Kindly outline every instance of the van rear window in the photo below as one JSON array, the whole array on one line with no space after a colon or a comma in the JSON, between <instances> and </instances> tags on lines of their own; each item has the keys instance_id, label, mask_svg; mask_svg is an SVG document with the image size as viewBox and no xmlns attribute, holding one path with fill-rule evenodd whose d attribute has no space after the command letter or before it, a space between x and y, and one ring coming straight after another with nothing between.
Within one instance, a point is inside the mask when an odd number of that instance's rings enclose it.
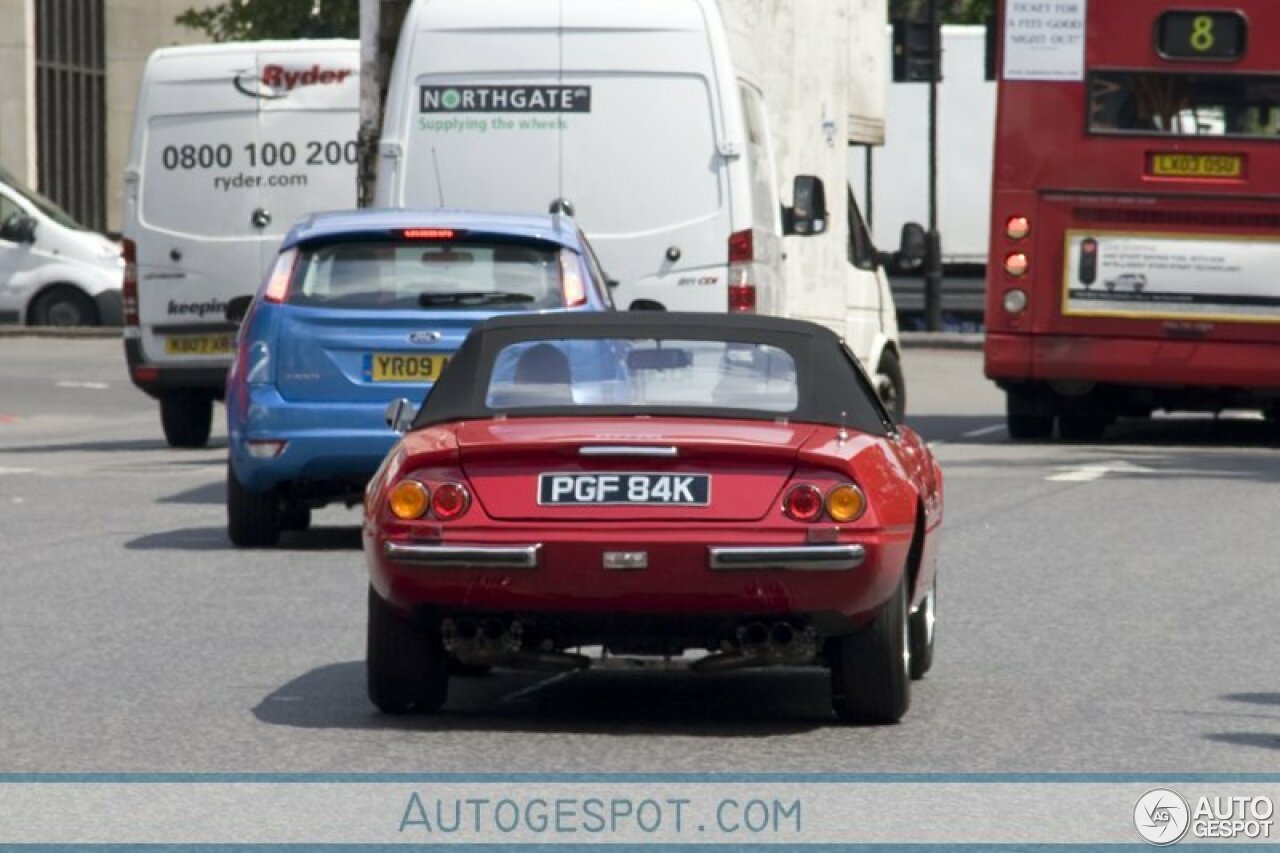
<instances>
[{"instance_id":1,"label":"van rear window","mask_svg":"<svg viewBox=\"0 0 1280 853\"><path fill-rule=\"evenodd\" d=\"M305 251L298 266L289 300L292 304L370 309L491 310L537 310L564 307L560 253L567 250L549 246L481 240L428 242L400 241L331 243Z\"/></svg>"}]
</instances>

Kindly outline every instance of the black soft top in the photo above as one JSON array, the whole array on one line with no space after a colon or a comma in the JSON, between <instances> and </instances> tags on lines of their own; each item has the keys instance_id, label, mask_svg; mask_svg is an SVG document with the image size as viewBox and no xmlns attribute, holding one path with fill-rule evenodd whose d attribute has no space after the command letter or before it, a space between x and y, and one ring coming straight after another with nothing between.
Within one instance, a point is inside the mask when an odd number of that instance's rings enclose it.
<instances>
[{"instance_id":1,"label":"black soft top","mask_svg":"<svg viewBox=\"0 0 1280 853\"><path fill-rule=\"evenodd\" d=\"M652 415L780 420L779 412L705 406L578 405L492 409L486 406L486 391L497 354L506 347L523 342L569 339L647 339L721 341L769 345L787 352L795 362L799 401L794 411L785 415L786 420L846 426L870 434L885 435L893 429L892 420L877 398L869 380L841 339L827 328L809 322L757 315L652 312L520 314L496 316L475 325L439 380L432 387L413 424L414 429L461 420L484 419L502 415L511 417Z\"/></svg>"}]
</instances>

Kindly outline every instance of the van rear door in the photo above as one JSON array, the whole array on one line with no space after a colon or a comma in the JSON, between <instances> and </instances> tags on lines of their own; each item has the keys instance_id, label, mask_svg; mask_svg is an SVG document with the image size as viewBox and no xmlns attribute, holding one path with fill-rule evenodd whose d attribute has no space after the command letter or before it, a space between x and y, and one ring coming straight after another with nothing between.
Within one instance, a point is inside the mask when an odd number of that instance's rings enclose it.
<instances>
[{"instance_id":1,"label":"van rear door","mask_svg":"<svg viewBox=\"0 0 1280 853\"><path fill-rule=\"evenodd\" d=\"M258 145L256 66L252 53L230 54L175 54L153 63L144 99L145 123L138 178L138 232L135 236L143 352L148 361L160 364L216 365L229 363L234 329L225 319L225 304L234 295L253 292L262 272L251 215L260 206L259 191L246 164L247 152Z\"/></svg>"},{"instance_id":2,"label":"van rear door","mask_svg":"<svg viewBox=\"0 0 1280 853\"><path fill-rule=\"evenodd\" d=\"M258 98L258 145L256 150L245 149L258 180L261 214L254 216L260 272L241 292L251 295L275 258L280 241L297 220L313 211L354 208L356 204L356 150L359 55L354 49L337 50L329 43L317 42L314 48L303 42L283 50L266 47L256 57L265 96Z\"/></svg>"}]
</instances>

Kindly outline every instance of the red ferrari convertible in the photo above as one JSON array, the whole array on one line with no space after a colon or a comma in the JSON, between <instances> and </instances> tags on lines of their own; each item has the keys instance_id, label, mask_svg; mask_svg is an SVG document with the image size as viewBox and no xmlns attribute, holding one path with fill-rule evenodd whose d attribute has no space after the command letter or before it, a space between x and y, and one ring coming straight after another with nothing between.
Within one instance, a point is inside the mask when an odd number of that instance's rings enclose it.
<instances>
[{"instance_id":1,"label":"red ferrari convertible","mask_svg":"<svg viewBox=\"0 0 1280 853\"><path fill-rule=\"evenodd\" d=\"M570 650L599 645L610 655L675 657L705 649L690 666L701 672L774 665L830 667L833 708L840 719L860 723L895 723L909 707L910 681L929 670L934 649L935 557L942 514L942 473L918 434L891 421L856 359L836 335L817 325L771 317L648 313L499 317L476 325L416 415L407 400L391 404L387 419L406 434L388 455L366 492L362 540L370 575L367 660L369 698L386 713L431 712L445 703L450 674L482 667L576 668L593 660Z\"/></svg>"}]
</instances>

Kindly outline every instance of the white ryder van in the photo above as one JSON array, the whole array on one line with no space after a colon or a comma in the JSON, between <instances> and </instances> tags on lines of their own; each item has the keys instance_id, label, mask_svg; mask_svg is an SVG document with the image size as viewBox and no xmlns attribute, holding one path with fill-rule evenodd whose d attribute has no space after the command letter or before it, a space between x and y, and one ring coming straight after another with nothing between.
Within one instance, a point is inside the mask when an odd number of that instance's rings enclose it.
<instances>
[{"instance_id":1,"label":"white ryder van","mask_svg":"<svg viewBox=\"0 0 1280 853\"><path fill-rule=\"evenodd\" d=\"M52 202L22 184L6 171L0 168L0 322L46 326L67 326L120 325L122 265L119 247L105 237L82 226Z\"/></svg>"},{"instance_id":2,"label":"white ryder van","mask_svg":"<svg viewBox=\"0 0 1280 853\"><path fill-rule=\"evenodd\" d=\"M883 111L884 71L884 4L857 0L415 0L401 33L385 110L376 195L379 206L438 206L546 212L554 203L568 202L614 281L616 304L690 311L754 311L818 321L843 335L865 365L879 368L885 399L898 409L903 398L892 298L847 187L847 142L882 142L883 117L860 112L862 103Z\"/></svg>"},{"instance_id":3,"label":"white ryder van","mask_svg":"<svg viewBox=\"0 0 1280 853\"><path fill-rule=\"evenodd\" d=\"M179 47L157 50L148 60L140 90L125 181L125 351L133 383L159 401L165 436L171 446L203 446L210 432L213 400L220 399L237 329L224 314L231 298L255 293L287 229L306 212L355 207L358 112L358 43L350 39Z\"/></svg>"}]
</instances>

